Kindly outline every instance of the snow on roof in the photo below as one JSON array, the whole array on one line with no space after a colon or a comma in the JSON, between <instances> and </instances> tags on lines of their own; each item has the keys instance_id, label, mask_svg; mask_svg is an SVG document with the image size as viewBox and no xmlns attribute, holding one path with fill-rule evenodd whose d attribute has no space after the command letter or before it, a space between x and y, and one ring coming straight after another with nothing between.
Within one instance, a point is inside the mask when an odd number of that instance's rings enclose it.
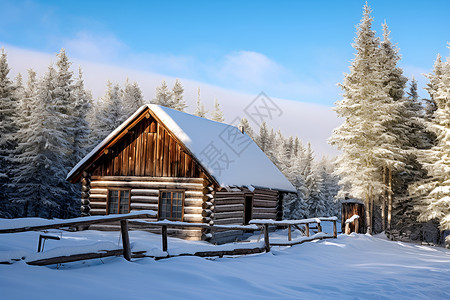
<instances>
[{"instance_id":1,"label":"snow on roof","mask_svg":"<svg viewBox=\"0 0 450 300\"><path fill-rule=\"evenodd\" d=\"M68 173L68 178L92 156L104 146L139 114L148 107L155 115L191 152L197 160L216 180L223 187L236 186L254 188L265 188L283 191L296 192L294 187L248 135L240 132L237 127L199 117L162 106L150 104L142 107L132 116L114 131Z\"/></svg>"}]
</instances>

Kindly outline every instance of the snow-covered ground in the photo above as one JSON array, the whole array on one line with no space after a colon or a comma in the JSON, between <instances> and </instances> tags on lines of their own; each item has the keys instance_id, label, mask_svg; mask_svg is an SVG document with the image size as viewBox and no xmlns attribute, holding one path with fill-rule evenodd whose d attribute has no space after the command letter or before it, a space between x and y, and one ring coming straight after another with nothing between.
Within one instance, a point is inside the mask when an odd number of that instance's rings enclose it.
<instances>
[{"instance_id":1,"label":"snow-covered ground","mask_svg":"<svg viewBox=\"0 0 450 300\"><path fill-rule=\"evenodd\" d=\"M273 247L271 252L237 257L212 258L208 259L186 256L157 260L149 258L135 259L129 262L120 257L113 257L65 264L57 269L55 265L46 267L29 266L23 261L7 265L0 265L0 299L238 299L450 299L450 250L441 248L389 241L381 235L375 236L353 234L348 236L340 234L337 239L330 239L306 243L291 247ZM44 252L61 252L60 247L77 247L97 244L112 247L121 245L118 232L83 231L79 232L63 232L61 241L50 240L46 242ZM0 257L29 256L35 255L39 233L35 232L0 234ZM155 254L161 251L161 236L133 230L130 235L133 250L147 250ZM169 251L173 254L185 252L200 251L214 247L208 243L169 239ZM286 238L286 232L271 233L273 240ZM258 244L256 234L244 245ZM60 231L52 230L54 236Z\"/></svg>"}]
</instances>

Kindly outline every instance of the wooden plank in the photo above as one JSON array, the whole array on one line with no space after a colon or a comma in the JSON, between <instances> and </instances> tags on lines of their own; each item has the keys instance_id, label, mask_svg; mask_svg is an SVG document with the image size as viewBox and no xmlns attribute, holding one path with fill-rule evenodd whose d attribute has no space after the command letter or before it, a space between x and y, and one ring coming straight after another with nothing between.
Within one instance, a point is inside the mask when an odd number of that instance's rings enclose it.
<instances>
[{"instance_id":1,"label":"wooden plank","mask_svg":"<svg viewBox=\"0 0 450 300\"><path fill-rule=\"evenodd\" d=\"M243 218L244 214L243 211L234 211L230 212L219 212L221 213L215 212L214 217L215 220L229 218Z\"/></svg>"},{"instance_id":2,"label":"wooden plank","mask_svg":"<svg viewBox=\"0 0 450 300\"><path fill-rule=\"evenodd\" d=\"M153 168L154 164L153 157L154 146L153 139L153 133L145 133L146 135L145 143L146 147L145 166L145 171L144 175L147 176L153 176Z\"/></svg>"},{"instance_id":3,"label":"wooden plank","mask_svg":"<svg viewBox=\"0 0 450 300\"><path fill-rule=\"evenodd\" d=\"M202 207L203 201L202 199L194 198L185 198L184 202L185 206L198 207Z\"/></svg>"},{"instance_id":4,"label":"wooden plank","mask_svg":"<svg viewBox=\"0 0 450 300\"><path fill-rule=\"evenodd\" d=\"M214 220L214 225L225 225L230 224L243 225L244 222L243 217L241 218L234 218L222 219Z\"/></svg>"},{"instance_id":5,"label":"wooden plank","mask_svg":"<svg viewBox=\"0 0 450 300\"><path fill-rule=\"evenodd\" d=\"M124 139L125 146L123 150L122 163L122 169L123 169L121 173L123 175L128 175L130 174L129 167L129 161L128 156L129 158L129 151L130 145L129 147L130 137L128 133L126 136L125 134L123 141Z\"/></svg>"},{"instance_id":6,"label":"wooden plank","mask_svg":"<svg viewBox=\"0 0 450 300\"><path fill-rule=\"evenodd\" d=\"M153 210L156 212L158 209L158 203L131 203L129 208L135 211L136 210Z\"/></svg>"},{"instance_id":7,"label":"wooden plank","mask_svg":"<svg viewBox=\"0 0 450 300\"><path fill-rule=\"evenodd\" d=\"M257 213L253 212L252 217L254 219L275 219L276 215L275 213Z\"/></svg>"},{"instance_id":8,"label":"wooden plank","mask_svg":"<svg viewBox=\"0 0 450 300\"><path fill-rule=\"evenodd\" d=\"M90 202L89 207L90 205L91 209L104 209L106 212L106 202Z\"/></svg>"},{"instance_id":9,"label":"wooden plank","mask_svg":"<svg viewBox=\"0 0 450 300\"><path fill-rule=\"evenodd\" d=\"M215 205L220 206L218 205L235 204L244 204L244 200L243 198L241 199L226 198L220 199L215 198L214 201Z\"/></svg>"},{"instance_id":10,"label":"wooden plank","mask_svg":"<svg viewBox=\"0 0 450 300\"><path fill-rule=\"evenodd\" d=\"M28 265L44 266L47 265L58 264L71 262L83 260L101 258L113 256L118 256L123 254L123 249L118 249L116 250L100 250L99 252L78 254L66 256L62 256L31 261L27 262Z\"/></svg>"},{"instance_id":11,"label":"wooden plank","mask_svg":"<svg viewBox=\"0 0 450 300\"><path fill-rule=\"evenodd\" d=\"M135 135L131 135L130 138L129 154L128 161L129 167L129 171L128 175L133 176L137 175L136 174L136 137Z\"/></svg>"},{"instance_id":12,"label":"wooden plank","mask_svg":"<svg viewBox=\"0 0 450 300\"><path fill-rule=\"evenodd\" d=\"M218 205L216 202L215 205L215 213L228 212L240 212L244 210L244 205L242 204L238 204L222 205Z\"/></svg>"},{"instance_id":13,"label":"wooden plank","mask_svg":"<svg viewBox=\"0 0 450 300\"><path fill-rule=\"evenodd\" d=\"M276 214L277 211L276 208L266 208L254 207L253 210L253 215L264 214Z\"/></svg>"},{"instance_id":14,"label":"wooden plank","mask_svg":"<svg viewBox=\"0 0 450 300\"><path fill-rule=\"evenodd\" d=\"M193 183L187 183L165 182L132 182L110 181L93 181L91 184L92 187L107 187L111 188L114 187L118 188L122 187L124 188L147 189L156 189L154 188L161 189L185 189L201 191L203 188L201 184Z\"/></svg>"},{"instance_id":15,"label":"wooden plank","mask_svg":"<svg viewBox=\"0 0 450 300\"><path fill-rule=\"evenodd\" d=\"M169 175L169 165L170 155L169 151L170 137L167 132L167 130L164 130L164 149L162 154L163 170L162 176L164 177L168 177Z\"/></svg>"},{"instance_id":16,"label":"wooden plank","mask_svg":"<svg viewBox=\"0 0 450 300\"><path fill-rule=\"evenodd\" d=\"M184 213L187 214L202 214L202 209L203 211L202 207L195 207L189 206L185 206L184 209Z\"/></svg>"},{"instance_id":17,"label":"wooden plank","mask_svg":"<svg viewBox=\"0 0 450 300\"><path fill-rule=\"evenodd\" d=\"M155 203L157 204L159 200L159 197L155 196L131 196L131 202L134 203Z\"/></svg>"},{"instance_id":18,"label":"wooden plank","mask_svg":"<svg viewBox=\"0 0 450 300\"><path fill-rule=\"evenodd\" d=\"M93 194L103 194L107 195L108 193L108 189L90 189L90 193Z\"/></svg>"},{"instance_id":19,"label":"wooden plank","mask_svg":"<svg viewBox=\"0 0 450 300\"><path fill-rule=\"evenodd\" d=\"M92 181L143 181L148 182L146 181L159 182L171 182L190 183L194 183L203 184L203 179L201 178L197 178L175 177L160 177L138 176L92 176Z\"/></svg>"},{"instance_id":20,"label":"wooden plank","mask_svg":"<svg viewBox=\"0 0 450 300\"><path fill-rule=\"evenodd\" d=\"M131 189L131 195L134 196L154 196L158 197L159 195L159 190L157 189Z\"/></svg>"},{"instance_id":21,"label":"wooden plank","mask_svg":"<svg viewBox=\"0 0 450 300\"><path fill-rule=\"evenodd\" d=\"M254 199L253 200L253 206L256 207L274 208L276 208L277 203L275 202L277 201L265 201Z\"/></svg>"},{"instance_id":22,"label":"wooden plank","mask_svg":"<svg viewBox=\"0 0 450 300\"><path fill-rule=\"evenodd\" d=\"M136 136L135 143L135 175L137 176L141 176L143 175L141 171L141 165L143 162L144 158L142 155L142 141L141 128L142 122L136 126L136 130L135 135Z\"/></svg>"}]
</instances>

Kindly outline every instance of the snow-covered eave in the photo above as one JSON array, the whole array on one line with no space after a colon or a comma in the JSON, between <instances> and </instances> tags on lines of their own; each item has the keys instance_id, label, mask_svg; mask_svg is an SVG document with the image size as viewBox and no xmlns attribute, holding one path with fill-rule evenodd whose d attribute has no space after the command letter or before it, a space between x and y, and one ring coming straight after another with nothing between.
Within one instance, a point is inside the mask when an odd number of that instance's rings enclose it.
<instances>
[{"instance_id":1,"label":"snow-covered eave","mask_svg":"<svg viewBox=\"0 0 450 300\"><path fill-rule=\"evenodd\" d=\"M280 192L289 193L297 193L297 191L292 185L292 189L286 189L270 187L271 188L267 187L254 185L251 185L256 189L261 189L272 190Z\"/></svg>"}]
</instances>

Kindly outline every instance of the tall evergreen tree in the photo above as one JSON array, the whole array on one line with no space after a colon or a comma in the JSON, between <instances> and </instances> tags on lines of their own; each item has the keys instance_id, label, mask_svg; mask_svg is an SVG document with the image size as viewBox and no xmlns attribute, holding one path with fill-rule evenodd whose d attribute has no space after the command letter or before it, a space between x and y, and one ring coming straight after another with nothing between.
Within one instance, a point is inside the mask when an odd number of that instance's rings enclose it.
<instances>
[{"instance_id":1,"label":"tall evergreen tree","mask_svg":"<svg viewBox=\"0 0 450 300\"><path fill-rule=\"evenodd\" d=\"M123 102L122 100L120 87L118 84L114 84L108 81L107 84L107 89L105 95L97 102L95 110L96 112L96 117L93 124L92 128L91 139L96 144L102 140L121 124L124 122L127 117L124 112Z\"/></svg>"},{"instance_id":2,"label":"tall evergreen tree","mask_svg":"<svg viewBox=\"0 0 450 300\"><path fill-rule=\"evenodd\" d=\"M137 111L140 107L144 105L144 101L143 97L142 92L136 81L132 83L134 84L129 83L128 78L125 83L125 87L123 91L122 92L123 105L124 113L127 118Z\"/></svg>"},{"instance_id":3,"label":"tall evergreen tree","mask_svg":"<svg viewBox=\"0 0 450 300\"><path fill-rule=\"evenodd\" d=\"M16 123L18 104L18 100L15 94L15 86L8 76L10 70L7 61L7 54L2 47L0 58L0 217L3 215L8 217L8 208L10 205L10 196L11 170L11 159L16 147L15 133L18 131L18 127Z\"/></svg>"},{"instance_id":4,"label":"tall evergreen tree","mask_svg":"<svg viewBox=\"0 0 450 300\"><path fill-rule=\"evenodd\" d=\"M224 116L222 110L220 109L220 105L217 99L215 99L215 103L214 110L212 113L212 120L219 122L224 122Z\"/></svg>"},{"instance_id":5,"label":"tall evergreen tree","mask_svg":"<svg viewBox=\"0 0 450 300\"><path fill-rule=\"evenodd\" d=\"M240 120L240 122L239 126L243 128L245 133L254 140L255 140L255 138L253 130L248 120L244 117Z\"/></svg>"},{"instance_id":6,"label":"tall evergreen tree","mask_svg":"<svg viewBox=\"0 0 450 300\"><path fill-rule=\"evenodd\" d=\"M161 86L156 87L156 93L155 97L151 102L151 103L171 108L174 108L173 98L172 93L169 89L165 80L163 80L161 84Z\"/></svg>"},{"instance_id":7,"label":"tall evergreen tree","mask_svg":"<svg viewBox=\"0 0 450 300\"><path fill-rule=\"evenodd\" d=\"M423 196L420 204L415 207L419 213L419 221L423 221L436 220L440 222L440 230L446 230L450 229L450 133L450 56L448 56L446 62L442 64L442 74L436 85L436 89L432 98L435 100L437 108L432 117L432 121L430 124L430 130L434 131L437 138L436 143L430 150L422 150L419 159L427 170L430 178L416 188ZM450 247L450 238L446 240L447 247Z\"/></svg>"},{"instance_id":8,"label":"tall evergreen tree","mask_svg":"<svg viewBox=\"0 0 450 300\"><path fill-rule=\"evenodd\" d=\"M426 115L427 119L430 120L437 109L436 99L438 86L442 78L442 69L443 65L440 53L438 54L434 64L433 72L425 75L429 80L429 84L428 82L426 89L430 97L429 99L424 99L425 103L425 107Z\"/></svg>"},{"instance_id":9,"label":"tall evergreen tree","mask_svg":"<svg viewBox=\"0 0 450 300\"><path fill-rule=\"evenodd\" d=\"M371 10L366 3L364 7L363 17L357 29L357 36L353 45L356 50L355 57L351 64L350 74L346 74L341 88L344 90L343 99L337 102L335 110L339 116L344 119L344 123L335 130L330 140L331 144L337 146L342 152L338 159L338 165L336 172L340 179L341 186L354 196L365 200L367 232L372 233L372 206L377 197L377 193L384 188L380 168L381 162L386 163L386 159L394 160L392 150L386 153L383 142L391 142L395 138L387 129L387 124L392 121L391 108L389 94L391 87L385 83L387 70L380 67L380 58L379 39L375 37L375 33L372 29L373 18L370 16Z\"/></svg>"},{"instance_id":10,"label":"tall evergreen tree","mask_svg":"<svg viewBox=\"0 0 450 300\"><path fill-rule=\"evenodd\" d=\"M196 110L194 114L195 115L199 117L201 117L206 118L207 112L207 111L204 106L202 102L201 103L200 92L200 88L198 88L198 94Z\"/></svg>"},{"instance_id":11,"label":"tall evergreen tree","mask_svg":"<svg viewBox=\"0 0 450 300\"><path fill-rule=\"evenodd\" d=\"M173 105L172 109L173 108L180 111L184 111L187 106L183 98L184 89L179 79L176 79L176 81L172 89L172 94L173 99L172 101Z\"/></svg>"}]
</instances>

